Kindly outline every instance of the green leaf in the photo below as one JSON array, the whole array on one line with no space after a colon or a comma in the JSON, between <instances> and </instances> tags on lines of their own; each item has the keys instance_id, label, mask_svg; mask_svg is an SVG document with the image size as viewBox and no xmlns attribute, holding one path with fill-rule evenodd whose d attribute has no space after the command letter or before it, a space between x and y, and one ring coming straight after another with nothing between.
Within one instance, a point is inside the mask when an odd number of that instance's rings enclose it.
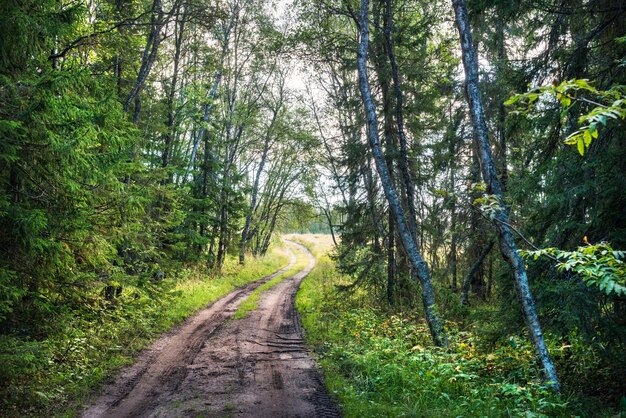
<instances>
[{"instance_id":1,"label":"green leaf","mask_svg":"<svg viewBox=\"0 0 626 418\"><path fill-rule=\"evenodd\" d=\"M505 106L509 106L515 103L520 100L521 96L519 95L514 95L506 101L504 103Z\"/></svg>"},{"instance_id":2,"label":"green leaf","mask_svg":"<svg viewBox=\"0 0 626 418\"><path fill-rule=\"evenodd\" d=\"M577 144L578 151L581 156L584 156L585 149L584 145L584 141L582 137L579 137Z\"/></svg>"},{"instance_id":3,"label":"green leaf","mask_svg":"<svg viewBox=\"0 0 626 418\"><path fill-rule=\"evenodd\" d=\"M595 90L594 88L589 85L587 80L585 79L576 79L574 83L580 88L581 88L589 90Z\"/></svg>"}]
</instances>

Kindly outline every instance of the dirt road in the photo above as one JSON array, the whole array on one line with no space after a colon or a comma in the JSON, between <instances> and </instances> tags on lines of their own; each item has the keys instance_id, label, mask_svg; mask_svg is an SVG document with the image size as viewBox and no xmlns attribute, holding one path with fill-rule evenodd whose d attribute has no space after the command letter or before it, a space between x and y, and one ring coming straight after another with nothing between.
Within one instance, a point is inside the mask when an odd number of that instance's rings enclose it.
<instances>
[{"instance_id":1,"label":"dirt road","mask_svg":"<svg viewBox=\"0 0 626 418\"><path fill-rule=\"evenodd\" d=\"M293 266L295 262L293 254L289 266L274 274L231 293L200 312L177 329L155 342L151 348L143 352L136 363L123 371L114 383L105 388L99 399L82 414L84 418L107 417L296 417L339 417L338 411L329 398L313 361L306 351L297 313L294 307L294 298L301 281L311 270L315 263L313 256L303 246L289 242L306 254L309 259L308 267L262 294L257 310L240 320L230 319L241 302L260 285Z\"/></svg>"}]
</instances>

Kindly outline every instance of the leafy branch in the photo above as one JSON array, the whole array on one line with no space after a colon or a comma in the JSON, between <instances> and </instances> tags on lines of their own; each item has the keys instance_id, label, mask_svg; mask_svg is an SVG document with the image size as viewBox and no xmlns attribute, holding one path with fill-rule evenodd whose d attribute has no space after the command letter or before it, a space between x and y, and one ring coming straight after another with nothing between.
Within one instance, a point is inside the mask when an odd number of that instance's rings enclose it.
<instances>
[{"instance_id":1,"label":"leafy branch","mask_svg":"<svg viewBox=\"0 0 626 418\"><path fill-rule=\"evenodd\" d=\"M587 286L594 286L607 295L626 296L626 263L624 262L625 252L614 250L607 241L596 244L579 247L574 251L564 251L557 248L548 248L531 251L520 251L521 255L527 258L531 257L535 260L544 255L557 260L557 269L579 274Z\"/></svg>"},{"instance_id":2,"label":"leafy branch","mask_svg":"<svg viewBox=\"0 0 626 418\"><path fill-rule=\"evenodd\" d=\"M589 84L587 79L572 79L559 84L555 83L550 85L537 87L523 94L516 94L504 103L509 106L517 103L529 107L536 106L541 97L555 97L562 107L564 114L577 102L595 106L591 111L578 118L579 129L572 133L564 140L565 144L577 146L578 151L582 157L593 140L598 138L600 126L606 127L611 119L624 123L626 119L626 85L616 85L606 90L599 90ZM590 94L593 98L584 97L583 93Z\"/></svg>"}]
</instances>

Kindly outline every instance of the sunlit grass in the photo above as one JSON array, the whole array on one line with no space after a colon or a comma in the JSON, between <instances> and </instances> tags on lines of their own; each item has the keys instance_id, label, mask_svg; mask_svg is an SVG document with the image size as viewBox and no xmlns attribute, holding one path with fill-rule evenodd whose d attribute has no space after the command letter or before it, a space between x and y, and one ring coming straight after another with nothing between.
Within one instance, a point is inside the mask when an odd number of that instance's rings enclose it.
<instances>
[{"instance_id":1,"label":"sunlit grass","mask_svg":"<svg viewBox=\"0 0 626 418\"><path fill-rule=\"evenodd\" d=\"M307 244L318 257L318 261L312 273L302 283L296 301L308 342L315 352L324 371L326 387L341 407L345 417L447 417L470 416L498 417L505 416L572 416L564 399L553 394L541 384L530 343L520 338L512 338L488 354L477 349L476 338L472 333L461 331L449 323L450 347L446 351L432 345L427 325L417 312L392 312L363 302L361 295L337 291L337 285L350 283L353 279L341 275L335 270L333 261L325 253L329 249L328 239L315 249L315 238L307 237L297 240Z\"/></svg>"},{"instance_id":2,"label":"sunlit grass","mask_svg":"<svg viewBox=\"0 0 626 418\"><path fill-rule=\"evenodd\" d=\"M283 237L305 246L317 259L327 254L334 249L334 244L331 235L327 234L288 234Z\"/></svg>"},{"instance_id":3,"label":"sunlit grass","mask_svg":"<svg viewBox=\"0 0 626 418\"><path fill-rule=\"evenodd\" d=\"M59 317L56 331L43 340L25 340L18 336L0 336L0 362L2 366L0 388L0 406L3 411L1 415L9 417L40 416L76 416L82 404L95 388L122 366L132 363L137 353L160 335L204 307L239 287L273 273L288 264L290 253L283 247L273 246L264 258L249 258L245 265L240 266L236 257L228 257L221 274L211 274L200 265L179 271L175 277L167 279L162 283L146 283L141 287L126 286L115 304L97 307Z\"/></svg>"},{"instance_id":4,"label":"sunlit grass","mask_svg":"<svg viewBox=\"0 0 626 418\"><path fill-rule=\"evenodd\" d=\"M295 245L287 244L295 254L296 260L294 266L287 271L281 274L260 286L256 289L242 302L234 315L234 319L240 319L245 318L248 314L250 312L257 309L259 300L262 293L270 289L278 284L285 279L290 277L302 270L308 265L309 259L303 250Z\"/></svg>"},{"instance_id":5,"label":"sunlit grass","mask_svg":"<svg viewBox=\"0 0 626 418\"><path fill-rule=\"evenodd\" d=\"M207 280L202 274L197 273L189 280L179 282L176 286L176 290L182 292L183 296L175 301L167 312L167 317L172 320L163 325L168 326L185 318L197 310L229 293L237 288L266 276L286 265L289 261L290 255L284 247L272 249L264 259L249 258L244 266L240 265L237 257L231 256L226 261L221 275Z\"/></svg>"}]
</instances>

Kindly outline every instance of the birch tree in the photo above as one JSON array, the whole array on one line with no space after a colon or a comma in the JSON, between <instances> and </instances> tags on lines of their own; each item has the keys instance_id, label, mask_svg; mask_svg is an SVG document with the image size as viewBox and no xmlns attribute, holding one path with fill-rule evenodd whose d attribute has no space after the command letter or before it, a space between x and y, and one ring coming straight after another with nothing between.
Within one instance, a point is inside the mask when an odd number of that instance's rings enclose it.
<instances>
[{"instance_id":1,"label":"birch tree","mask_svg":"<svg viewBox=\"0 0 626 418\"><path fill-rule=\"evenodd\" d=\"M474 139L477 143L478 153L483 179L487 185L487 192L496 197L498 204L494 219L499 238L500 251L513 273L518 297L521 303L525 319L531 339L536 349L538 358L549 384L557 391L560 389L559 382L554 365L547 348L526 272L525 264L518 251L517 246L513 238L513 233L502 190L502 186L497 174L488 136L488 131L478 81L478 62L472 38L467 11L464 0L452 0L455 14L455 20L459 34L465 75L466 92L474 131Z\"/></svg>"},{"instance_id":2,"label":"birch tree","mask_svg":"<svg viewBox=\"0 0 626 418\"><path fill-rule=\"evenodd\" d=\"M390 174L380 142L378 129L378 121L376 109L370 90L367 65L367 58L369 43L369 0L361 0L360 19L360 40L357 59L357 65L359 77L359 86L367 120L367 133L370 147L384 193L394 215L399 234L412 266L416 270L416 274L420 281L422 289L422 301L427 322L435 344L441 346L447 345L447 341L441 320L436 309L434 292L429 269L427 265L419 251L416 241L412 235L406 216L395 188L391 180Z\"/></svg>"}]
</instances>

